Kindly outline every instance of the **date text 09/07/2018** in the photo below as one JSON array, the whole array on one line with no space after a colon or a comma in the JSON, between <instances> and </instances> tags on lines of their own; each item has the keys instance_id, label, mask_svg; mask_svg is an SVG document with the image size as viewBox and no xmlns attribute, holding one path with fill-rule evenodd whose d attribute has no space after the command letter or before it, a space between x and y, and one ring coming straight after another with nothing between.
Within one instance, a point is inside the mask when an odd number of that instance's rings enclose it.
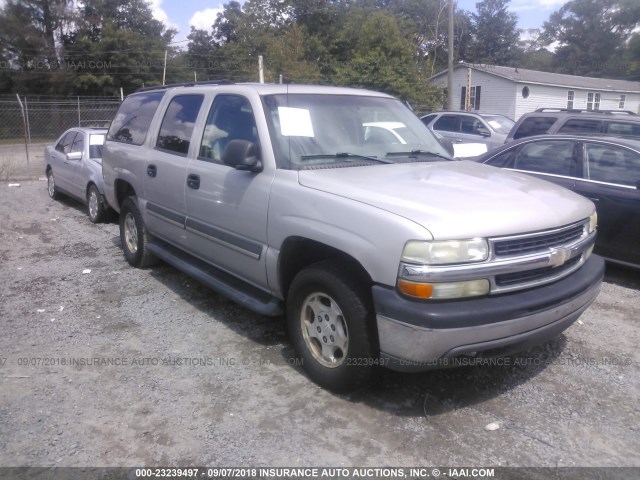
<instances>
[{"instance_id":1,"label":"date text 09/07/2018","mask_svg":"<svg viewBox=\"0 0 640 480\"><path fill-rule=\"evenodd\" d=\"M444 477L455 478L493 478L495 474L494 468L451 468L443 469L422 467L418 468L394 468L390 467L380 468L376 467L358 468L281 467L273 467L259 468L255 467L239 468L213 468L208 467L204 468L141 468L135 469L135 478L155 478L162 477L181 478L237 479L244 478L271 478L304 479L310 478L328 480L343 478L411 478L415 479Z\"/></svg>"}]
</instances>

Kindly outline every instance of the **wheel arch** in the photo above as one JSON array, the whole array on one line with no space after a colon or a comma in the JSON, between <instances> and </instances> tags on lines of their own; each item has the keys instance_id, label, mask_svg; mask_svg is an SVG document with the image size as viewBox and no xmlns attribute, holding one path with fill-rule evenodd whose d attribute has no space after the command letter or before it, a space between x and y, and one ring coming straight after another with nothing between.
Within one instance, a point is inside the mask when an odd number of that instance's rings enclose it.
<instances>
[{"instance_id":1,"label":"wheel arch","mask_svg":"<svg viewBox=\"0 0 640 480\"><path fill-rule=\"evenodd\" d=\"M136 191L130 183L125 180L120 179L116 179L114 183L115 198L116 200L118 210L121 208L122 204L127 197L132 196L136 196Z\"/></svg>"},{"instance_id":2,"label":"wheel arch","mask_svg":"<svg viewBox=\"0 0 640 480\"><path fill-rule=\"evenodd\" d=\"M278 264L278 278L280 290L284 298L286 298L292 281L298 272L309 266L322 261L335 260L350 266L352 272L357 278L368 286L373 284L372 278L362 264L350 254L336 248L317 241L302 237L294 236L286 239L282 245L279 255Z\"/></svg>"}]
</instances>

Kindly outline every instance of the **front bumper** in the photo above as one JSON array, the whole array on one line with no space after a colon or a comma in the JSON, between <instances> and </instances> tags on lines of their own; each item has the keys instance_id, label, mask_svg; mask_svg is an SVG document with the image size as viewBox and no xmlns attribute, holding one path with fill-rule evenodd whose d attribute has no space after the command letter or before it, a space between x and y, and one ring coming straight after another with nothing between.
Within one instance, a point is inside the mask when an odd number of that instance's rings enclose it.
<instances>
[{"instance_id":1,"label":"front bumper","mask_svg":"<svg viewBox=\"0 0 640 480\"><path fill-rule=\"evenodd\" d=\"M584 265L569 276L547 285L517 292L466 300L428 303L410 300L402 296L394 289L377 285L372 288L377 321L381 355L388 367L397 370L417 371L446 366L449 362L443 360L463 355L473 356L490 350L492 354L506 355L524 350L554 337L571 325L597 297L604 274L604 260L593 254Z\"/></svg>"}]
</instances>

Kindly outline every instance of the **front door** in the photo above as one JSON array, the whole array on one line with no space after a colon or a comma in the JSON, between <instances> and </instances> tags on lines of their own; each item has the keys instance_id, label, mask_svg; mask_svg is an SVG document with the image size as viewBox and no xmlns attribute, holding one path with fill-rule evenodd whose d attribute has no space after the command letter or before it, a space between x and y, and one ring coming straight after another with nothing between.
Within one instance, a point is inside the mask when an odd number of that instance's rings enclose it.
<instances>
[{"instance_id":1,"label":"front door","mask_svg":"<svg viewBox=\"0 0 640 480\"><path fill-rule=\"evenodd\" d=\"M259 145L260 141L251 102L245 97L237 95L219 94L214 99L207 118L197 157L191 160L187 169L188 182L186 191L187 217L187 233L191 251L204 260L230 273L239 275L261 288L267 289L265 262L267 239L267 217L269 194L274 172L270 167L259 173L237 170L222 163L222 154L229 141L237 139L250 141Z\"/></svg>"}]
</instances>

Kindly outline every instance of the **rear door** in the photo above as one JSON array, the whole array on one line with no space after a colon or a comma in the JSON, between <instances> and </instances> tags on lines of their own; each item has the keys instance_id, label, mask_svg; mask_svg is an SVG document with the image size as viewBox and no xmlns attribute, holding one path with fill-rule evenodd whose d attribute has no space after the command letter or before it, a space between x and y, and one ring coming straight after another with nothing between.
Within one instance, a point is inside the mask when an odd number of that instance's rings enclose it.
<instances>
[{"instance_id":1,"label":"rear door","mask_svg":"<svg viewBox=\"0 0 640 480\"><path fill-rule=\"evenodd\" d=\"M575 191L591 199L596 205L598 216L597 250L601 255L616 260L640 265L640 189L640 153L617 145L598 142L585 142L584 147L585 174L583 179L579 179L576 183Z\"/></svg>"},{"instance_id":2,"label":"rear door","mask_svg":"<svg viewBox=\"0 0 640 480\"><path fill-rule=\"evenodd\" d=\"M185 189L186 189L188 156L193 143L194 128L204 99L202 94L175 95L169 102L162 119L155 141L155 145L149 152L143 177L146 216L145 220L150 231L155 235L175 245L184 246L188 243L185 230L186 216Z\"/></svg>"}]
</instances>

